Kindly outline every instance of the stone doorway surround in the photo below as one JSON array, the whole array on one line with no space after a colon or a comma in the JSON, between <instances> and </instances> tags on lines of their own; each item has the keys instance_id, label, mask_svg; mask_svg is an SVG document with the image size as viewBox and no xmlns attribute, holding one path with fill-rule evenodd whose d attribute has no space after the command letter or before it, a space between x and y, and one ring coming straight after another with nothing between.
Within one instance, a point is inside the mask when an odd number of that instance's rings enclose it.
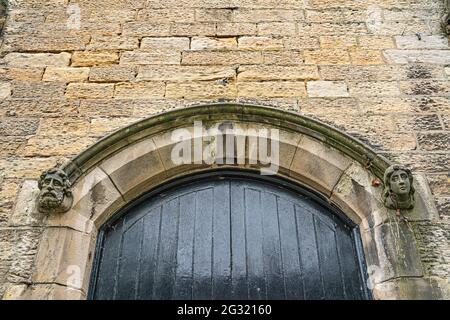
<instances>
[{"instance_id":1,"label":"stone doorway surround","mask_svg":"<svg viewBox=\"0 0 450 320\"><path fill-rule=\"evenodd\" d=\"M99 228L115 213L140 196L161 185L184 175L203 172L216 168L236 168L259 169L258 165L217 165L198 164L176 165L171 162L171 150L176 142L171 140L171 132L178 128L192 128L194 121L201 120L205 126L230 121L242 128L274 128L279 130L280 164L278 175L320 193L325 200L335 205L359 226L372 295L376 299L436 299L449 297L448 284L439 283L424 274L414 232L409 223L439 218L424 176L415 174L416 207L404 213L409 222L399 220L393 211L384 207L382 198L383 186L373 182L377 180L382 181L383 174L390 163L361 142L323 123L295 113L261 106L223 103L197 106L169 111L138 122L121 129L102 139L66 164L61 168L70 176L74 200L71 209L67 213L45 216L37 211L35 202L38 194L37 180L27 180L21 190L13 218L25 224L40 225L44 228L33 267L32 283L11 285L4 294L4 299L86 299L96 246L96 239Z\"/></svg>"}]
</instances>

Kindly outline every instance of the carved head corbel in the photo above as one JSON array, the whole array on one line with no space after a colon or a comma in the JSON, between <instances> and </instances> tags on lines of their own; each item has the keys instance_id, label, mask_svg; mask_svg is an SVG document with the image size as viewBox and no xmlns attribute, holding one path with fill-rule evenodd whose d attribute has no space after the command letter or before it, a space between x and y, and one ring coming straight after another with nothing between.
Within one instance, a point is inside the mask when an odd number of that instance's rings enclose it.
<instances>
[{"instance_id":1,"label":"carved head corbel","mask_svg":"<svg viewBox=\"0 0 450 320\"><path fill-rule=\"evenodd\" d=\"M38 198L38 210L43 213L63 213L68 211L71 207L73 202L73 198L71 190L71 184L67 175L61 168L52 168L45 171L40 177L38 184L40 191Z\"/></svg>"},{"instance_id":2,"label":"carved head corbel","mask_svg":"<svg viewBox=\"0 0 450 320\"><path fill-rule=\"evenodd\" d=\"M396 210L405 209L412 209L415 204L415 200L414 196L415 190L413 186L413 178L411 170L403 166L397 165L392 165L385 170L384 177L384 192L383 194L384 204L387 208Z\"/></svg>"},{"instance_id":3,"label":"carved head corbel","mask_svg":"<svg viewBox=\"0 0 450 320\"><path fill-rule=\"evenodd\" d=\"M441 22L443 30L447 35L450 35L450 0L446 0L446 9L447 13L441 18Z\"/></svg>"}]
</instances>

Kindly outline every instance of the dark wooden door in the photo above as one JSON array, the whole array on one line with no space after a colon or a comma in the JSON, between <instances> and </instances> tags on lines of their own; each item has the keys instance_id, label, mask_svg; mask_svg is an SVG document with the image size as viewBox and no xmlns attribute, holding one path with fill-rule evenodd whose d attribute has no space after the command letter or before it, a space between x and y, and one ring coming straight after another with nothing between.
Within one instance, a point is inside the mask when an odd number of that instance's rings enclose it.
<instances>
[{"instance_id":1,"label":"dark wooden door","mask_svg":"<svg viewBox=\"0 0 450 320\"><path fill-rule=\"evenodd\" d=\"M176 188L165 194L161 194L145 201L134 207L104 229L91 288L91 297L96 299L364 299L363 283L354 235L351 228L327 209L307 197L264 182L239 178L203 181Z\"/></svg>"}]
</instances>

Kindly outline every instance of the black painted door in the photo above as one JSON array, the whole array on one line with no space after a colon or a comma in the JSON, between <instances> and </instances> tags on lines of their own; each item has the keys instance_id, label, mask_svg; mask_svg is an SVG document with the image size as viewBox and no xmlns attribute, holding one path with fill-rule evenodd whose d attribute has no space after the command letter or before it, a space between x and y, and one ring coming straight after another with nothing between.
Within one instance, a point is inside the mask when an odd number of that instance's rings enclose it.
<instances>
[{"instance_id":1,"label":"black painted door","mask_svg":"<svg viewBox=\"0 0 450 320\"><path fill-rule=\"evenodd\" d=\"M91 287L91 297L96 299L364 299L362 277L352 229L325 208L307 197L272 185L266 182L244 179L229 178L220 180L199 182L175 189L145 201L134 207L111 225L105 228L97 256L97 266Z\"/></svg>"}]
</instances>

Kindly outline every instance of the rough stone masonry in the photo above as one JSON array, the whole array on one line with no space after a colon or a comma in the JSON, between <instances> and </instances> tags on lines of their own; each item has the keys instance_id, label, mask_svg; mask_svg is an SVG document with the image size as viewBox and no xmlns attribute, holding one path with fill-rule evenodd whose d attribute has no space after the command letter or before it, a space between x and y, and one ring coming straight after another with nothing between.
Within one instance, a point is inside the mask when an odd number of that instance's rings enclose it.
<instances>
[{"instance_id":1,"label":"rough stone masonry","mask_svg":"<svg viewBox=\"0 0 450 320\"><path fill-rule=\"evenodd\" d=\"M28 283L42 227L30 221L18 221L11 217L18 202L27 200L17 198L18 191L27 185L27 179L37 179L42 171L65 161L113 130L167 109L214 101L232 101L249 102L293 110L326 122L360 139L391 160L409 166L415 173L425 173L440 215L438 220L412 223L419 247L426 278L448 283L450 272L450 52L448 38L442 30L441 19L445 14L445 0L83 0L10 0L7 6L7 16L1 41L0 84L0 298L10 284Z\"/></svg>"}]
</instances>

